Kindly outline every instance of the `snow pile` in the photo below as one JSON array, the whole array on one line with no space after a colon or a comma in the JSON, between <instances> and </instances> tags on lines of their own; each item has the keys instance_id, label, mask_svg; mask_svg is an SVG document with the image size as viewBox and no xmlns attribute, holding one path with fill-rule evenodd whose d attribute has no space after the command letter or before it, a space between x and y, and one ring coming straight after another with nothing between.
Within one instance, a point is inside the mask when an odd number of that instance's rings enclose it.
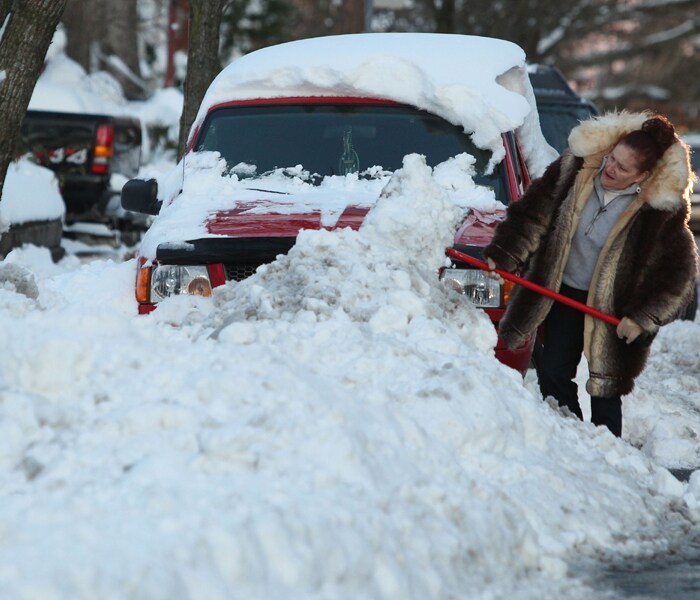
<instances>
[{"instance_id":1,"label":"snow pile","mask_svg":"<svg viewBox=\"0 0 700 600\"><path fill-rule=\"evenodd\" d=\"M696 318L695 322L677 321L661 329L655 341L648 365L636 383L636 388L624 402L624 417L630 421L630 442L642 448L643 452L661 464L678 468L694 468L700 464L700 324Z\"/></svg>"},{"instance_id":2,"label":"snow pile","mask_svg":"<svg viewBox=\"0 0 700 600\"><path fill-rule=\"evenodd\" d=\"M174 159L174 151L167 147L177 147L180 125L180 118L183 110L184 98L182 92L175 88L168 88L155 91L151 97L144 101L129 101L129 112L141 121L145 133L142 140L143 150L142 154L143 166L143 171L140 176L147 177L154 172L161 172L172 166ZM164 159L168 161L167 166L157 164Z\"/></svg>"},{"instance_id":3,"label":"snow pile","mask_svg":"<svg viewBox=\"0 0 700 600\"><path fill-rule=\"evenodd\" d=\"M479 148L492 150L494 164L505 156L501 133L523 127L522 132L528 142L524 144L528 164L534 174L540 174L557 155L541 134L532 88L525 67L525 54L519 46L503 40L461 35L411 33L384 33L333 36L296 41L265 48L237 59L222 71L207 91L192 129L196 130L211 107L228 101L261 98L318 96L349 96L386 99L408 104L432 112L465 129Z\"/></svg>"},{"instance_id":4,"label":"snow pile","mask_svg":"<svg viewBox=\"0 0 700 600\"><path fill-rule=\"evenodd\" d=\"M0 596L21 600L38 597L139 599L182 598L303 598L590 597L590 590L567 574L567 564L577 556L648 555L671 547L689 527L683 496L695 502L692 490L605 430L561 416L528 392L518 375L493 358L494 330L487 316L438 284L435 270L462 214L445 187L446 174L412 155L391 180L359 231L303 231L291 252L244 281L217 289L213 299L181 297L167 299L150 317L137 317L133 292L134 261L81 264L71 256L55 266L37 249L14 250L5 262L33 271L39 298L17 292L12 282L0 286L0 334L10 341L0 366ZM470 180L467 160L460 179Z\"/></svg>"},{"instance_id":5,"label":"snow pile","mask_svg":"<svg viewBox=\"0 0 700 600\"><path fill-rule=\"evenodd\" d=\"M44 70L38 80L29 103L29 109L60 112L104 114L128 114L126 99L119 83L113 76L104 71L88 74L81 65L67 56L65 52L67 40L64 30L60 27L55 34L48 51Z\"/></svg>"},{"instance_id":6,"label":"snow pile","mask_svg":"<svg viewBox=\"0 0 700 600\"><path fill-rule=\"evenodd\" d=\"M128 106L135 116L139 117L143 123L164 128L173 128L179 131L179 124L183 106L184 99L181 91L175 88L166 88L164 89L156 90L152 96L146 101L131 101Z\"/></svg>"},{"instance_id":7,"label":"snow pile","mask_svg":"<svg viewBox=\"0 0 700 600\"><path fill-rule=\"evenodd\" d=\"M65 206L54 174L49 169L38 166L26 158L10 163L2 192L2 199L0 203L0 222L18 224L34 221L61 219L65 213Z\"/></svg>"}]
</instances>

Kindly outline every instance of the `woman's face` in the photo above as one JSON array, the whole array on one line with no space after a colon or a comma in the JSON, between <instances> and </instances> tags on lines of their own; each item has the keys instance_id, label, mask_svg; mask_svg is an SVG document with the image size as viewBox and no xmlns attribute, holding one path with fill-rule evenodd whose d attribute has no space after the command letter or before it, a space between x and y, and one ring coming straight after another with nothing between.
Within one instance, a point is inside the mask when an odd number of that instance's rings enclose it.
<instances>
[{"instance_id":1,"label":"woman's face","mask_svg":"<svg viewBox=\"0 0 700 600\"><path fill-rule=\"evenodd\" d=\"M617 144L607 157L601 175L601 182L604 189L617 191L622 190L636 183L640 183L650 172L639 170L639 159L636 152L628 146L624 144Z\"/></svg>"}]
</instances>

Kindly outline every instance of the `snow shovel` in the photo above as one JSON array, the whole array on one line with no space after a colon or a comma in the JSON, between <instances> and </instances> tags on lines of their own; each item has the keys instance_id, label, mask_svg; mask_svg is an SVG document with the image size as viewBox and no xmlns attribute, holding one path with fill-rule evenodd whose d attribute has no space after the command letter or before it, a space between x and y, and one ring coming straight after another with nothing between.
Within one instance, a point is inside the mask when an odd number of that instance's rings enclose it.
<instances>
[{"instance_id":1,"label":"snow shovel","mask_svg":"<svg viewBox=\"0 0 700 600\"><path fill-rule=\"evenodd\" d=\"M496 268L492 270L505 279L534 291L599 319L616 326L620 323L620 319L565 296L545 287L503 270ZM448 248L445 253L451 257L486 271L491 271L487 263L452 248Z\"/></svg>"}]
</instances>

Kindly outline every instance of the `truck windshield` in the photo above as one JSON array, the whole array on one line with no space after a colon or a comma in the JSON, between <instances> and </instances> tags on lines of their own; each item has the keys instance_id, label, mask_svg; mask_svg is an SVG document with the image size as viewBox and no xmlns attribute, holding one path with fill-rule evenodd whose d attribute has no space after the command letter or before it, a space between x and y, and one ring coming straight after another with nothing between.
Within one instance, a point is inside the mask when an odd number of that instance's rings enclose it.
<instances>
[{"instance_id":1,"label":"truck windshield","mask_svg":"<svg viewBox=\"0 0 700 600\"><path fill-rule=\"evenodd\" d=\"M403 105L361 104L330 104L263 105L240 107L222 107L211 112L203 124L195 146L196 150L218 151L236 173L245 173L246 169L234 169L242 164L254 166L256 176L275 169L302 165L304 169L315 176L315 182L329 175L364 174L373 167L380 167L387 172L401 168L405 154L416 153L424 155L428 164L434 166L461 153L468 153L476 158L476 182L494 189L497 198L504 203L509 202L504 164L500 163L489 176L483 174L490 157L490 152L476 148L467 134L460 128L433 114Z\"/></svg>"}]
</instances>

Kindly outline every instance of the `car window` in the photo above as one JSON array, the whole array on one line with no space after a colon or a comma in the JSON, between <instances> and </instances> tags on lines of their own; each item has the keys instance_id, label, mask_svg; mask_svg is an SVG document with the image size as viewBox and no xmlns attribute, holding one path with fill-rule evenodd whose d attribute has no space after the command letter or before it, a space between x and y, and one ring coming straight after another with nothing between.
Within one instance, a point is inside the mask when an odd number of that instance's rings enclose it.
<instances>
[{"instance_id":1,"label":"car window","mask_svg":"<svg viewBox=\"0 0 700 600\"><path fill-rule=\"evenodd\" d=\"M375 166L391 172L401 167L405 154L416 153L424 155L428 164L434 166L458 154L466 152L476 157L477 183L491 187L503 204L508 202L504 167L502 163L488 176L483 174L490 158L490 152L476 148L462 129L430 113L402 105L339 104L278 105L222 107L211 112L203 124L195 146L196 150L219 151L231 169L241 164L254 165L257 175L279 168L292 167L301 164L305 170L317 175L315 182L326 176L365 172Z\"/></svg>"},{"instance_id":2,"label":"car window","mask_svg":"<svg viewBox=\"0 0 700 600\"><path fill-rule=\"evenodd\" d=\"M690 156L691 158L691 162L692 170L696 173L700 173L700 145L690 145L691 152Z\"/></svg>"},{"instance_id":3,"label":"car window","mask_svg":"<svg viewBox=\"0 0 700 600\"><path fill-rule=\"evenodd\" d=\"M580 122L589 118L594 115L591 109L585 104L578 105L574 104L566 105L560 105L541 103L538 108L542 133L549 144L561 154L568 146L568 136L572 129L577 126Z\"/></svg>"}]
</instances>

